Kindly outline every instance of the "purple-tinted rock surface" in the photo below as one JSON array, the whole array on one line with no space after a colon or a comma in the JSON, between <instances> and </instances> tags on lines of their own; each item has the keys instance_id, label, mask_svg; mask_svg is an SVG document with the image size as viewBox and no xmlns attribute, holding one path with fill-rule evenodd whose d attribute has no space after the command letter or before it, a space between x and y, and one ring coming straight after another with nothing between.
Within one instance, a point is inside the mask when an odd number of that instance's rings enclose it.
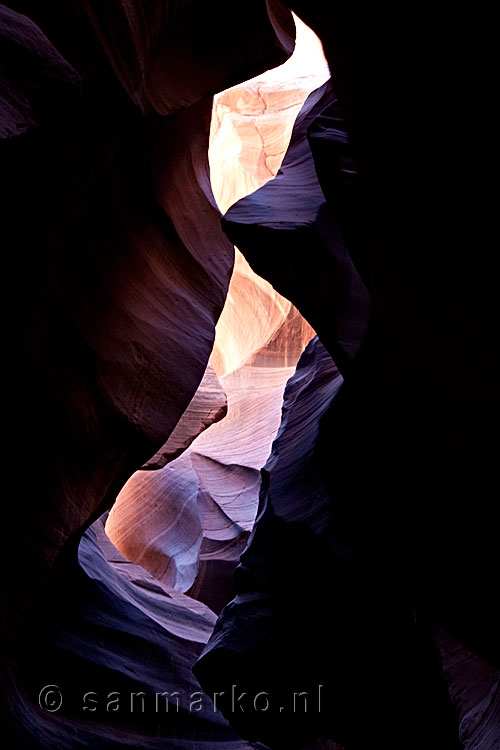
<instances>
[{"instance_id":1,"label":"purple-tinted rock surface","mask_svg":"<svg viewBox=\"0 0 500 750\"><path fill-rule=\"evenodd\" d=\"M290 6L322 39L334 82L311 94L295 126L288 154L276 178L229 209L222 224L209 179L208 150L212 95L283 61L292 52L293 22L288 8L276 0L242 4L196 0L77 0L49 3L15 0L0 7L0 157L2 164L2 241L7 315L6 465L3 512L0 710L3 746L10 748L247 748L249 740L289 749L318 741L317 747L494 750L500 746L498 615L498 368L498 47L492 9L412 10L409 18L387 7L295 0ZM172 592L116 552L103 532L104 516L128 478L161 452L192 403L207 366L234 261L233 240L256 270L292 302L316 331L286 388L281 426L261 478L259 513L234 578L236 597L215 617L230 590L234 550L227 570L208 567L190 595ZM270 710L235 710L226 691L234 685L251 695L269 693ZM180 712L160 714L149 700L154 694L179 690ZM216 708L202 693L199 710L188 705L199 681L209 694L225 691ZM57 685L63 695L62 707L40 703L43 685ZM308 711L295 710L292 692L313 695ZM146 710L131 710L130 695L144 690ZM110 692L128 701L108 706ZM224 411L219 392L213 420ZM204 406L192 432L204 427ZM209 592L219 578L223 594ZM193 436L181 434L179 451Z\"/></svg>"}]
</instances>

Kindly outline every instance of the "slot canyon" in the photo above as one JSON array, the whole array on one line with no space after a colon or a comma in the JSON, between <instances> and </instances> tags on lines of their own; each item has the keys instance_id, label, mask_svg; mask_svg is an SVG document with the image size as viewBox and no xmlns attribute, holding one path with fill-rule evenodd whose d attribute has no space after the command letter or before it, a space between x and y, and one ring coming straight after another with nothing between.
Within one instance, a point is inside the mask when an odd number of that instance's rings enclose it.
<instances>
[{"instance_id":1,"label":"slot canyon","mask_svg":"<svg viewBox=\"0 0 500 750\"><path fill-rule=\"evenodd\" d=\"M3 496L0 717L0 748L36 750L500 750L499 520L498 233L499 53L492 10L480 5L441 13L434 6L402 9L318 0L254 0L247 2L188 0L16 0L0 5L0 141L2 172L2 227L7 335L5 343L7 468Z\"/></svg>"}]
</instances>

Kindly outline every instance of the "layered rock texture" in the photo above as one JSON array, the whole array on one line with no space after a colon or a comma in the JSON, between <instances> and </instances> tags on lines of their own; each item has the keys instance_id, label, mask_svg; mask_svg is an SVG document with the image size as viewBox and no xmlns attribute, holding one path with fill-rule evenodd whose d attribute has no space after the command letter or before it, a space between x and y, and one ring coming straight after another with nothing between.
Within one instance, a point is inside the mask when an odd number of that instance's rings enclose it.
<instances>
[{"instance_id":1,"label":"layered rock texture","mask_svg":"<svg viewBox=\"0 0 500 750\"><path fill-rule=\"evenodd\" d=\"M315 333L293 305L253 271L238 249L224 308L216 327L216 335L207 371L191 402L164 447L124 486L105 526L110 539L127 558L143 566L169 588L208 596L211 603L222 597L226 574L234 567L251 531L257 510L261 469L266 461L280 423L284 388L303 350ZM260 168L273 158L275 174L284 159L295 117L312 87L329 75L319 39L297 19L299 34L296 50L287 63L242 86L237 86L215 97L212 119L209 158L215 199L221 209L264 184L273 176L272 170ZM296 71L305 50L312 56L307 61L312 72L296 80ZM208 589L207 565L221 570L227 569L223 580L212 579ZM199 591L200 581L205 580L203 591ZM147 471L164 466L160 472Z\"/></svg>"},{"instance_id":2,"label":"layered rock texture","mask_svg":"<svg viewBox=\"0 0 500 750\"><path fill-rule=\"evenodd\" d=\"M159 471L147 471L158 466L158 457L154 458L125 485L110 514L106 529L112 541L128 558L140 564L171 588L186 591L196 582L200 560L236 561L252 528L257 508L261 469L265 463L280 424L284 387L313 331L291 304L279 296L268 283L255 276L242 256L238 255L224 310L218 324L212 359L218 378L210 365L197 393L160 454L166 466ZM185 426L194 440L177 459L169 446Z\"/></svg>"},{"instance_id":3,"label":"layered rock texture","mask_svg":"<svg viewBox=\"0 0 500 750\"><path fill-rule=\"evenodd\" d=\"M329 80L330 74L320 39L295 15L297 34L295 51L284 64L242 84L231 88L214 97L214 108L211 127L209 156L213 189L219 207L223 213L241 198L259 188L276 175L280 167L291 136L294 121L309 93Z\"/></svg>"},{"instance_id":4,"label":"layered rock texture","mask_svg":"<svg viewBox=\"0 0 500 750\"><path fill-rule=\"evenodd\" d=\"M307 0L209 4L196 0L76 0L52 4L20 0L0 6L0 134L8 369L6 424L13 489L4 491L0 697L2 748L218 748L494 750L500 746L498 575L498 417L497 341L498 51L490 10L457 8L443 19L423 8L406 20L386 8Z\"/></svg>"}]
</instances>

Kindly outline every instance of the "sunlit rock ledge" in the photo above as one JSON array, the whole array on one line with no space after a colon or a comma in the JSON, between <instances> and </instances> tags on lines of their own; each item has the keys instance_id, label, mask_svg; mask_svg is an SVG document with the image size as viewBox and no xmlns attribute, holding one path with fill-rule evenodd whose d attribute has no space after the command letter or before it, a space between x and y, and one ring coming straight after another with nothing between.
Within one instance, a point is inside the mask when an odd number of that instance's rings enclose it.
<instances>
[{"instance_id":1,"label":"sunlit rock ledge","mask_svg":"<svg viewBox=\"0 0 500 750\"><path fill-rule=\"evenodd\" d=\"M323 84L331 75L318 37L294 14L297 38L294 53L284 64L242 84L215 95L210 138L209 159L212 185L217 202L222 213L244 196L252 192L274 177L278 171L289 143L294 121L309 93Z\"/></svg>"}]
</instances>

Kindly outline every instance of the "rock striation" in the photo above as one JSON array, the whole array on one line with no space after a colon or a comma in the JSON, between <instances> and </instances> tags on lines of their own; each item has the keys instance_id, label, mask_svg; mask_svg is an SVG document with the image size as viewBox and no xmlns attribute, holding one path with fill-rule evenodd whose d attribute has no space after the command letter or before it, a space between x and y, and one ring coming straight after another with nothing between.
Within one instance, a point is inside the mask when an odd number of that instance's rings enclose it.
<instances>
[{"instance_id":1,"label":"rock striation","mask_svg":"<svg viewBox=\"0 0 500 750\"><path fill-rule=\"evenodd\" d=\"M161 463L155 457L129 480L119 495L106 523L106 530L111 540L127 558L143 566L169 588L185 591L194 586L202 561L236 561L251 531L256 514L260 484L260 470L265 463L280 424L284 388L305 346L314 333L292 305L278 295L269 284L255 276L242 256L238 254L225 308L218 323L212 361L219 375L217 380L210 365L205 378L183 417L160 453ZM190 429L191 439L177 458L170 447L177 434ZM225 416L216 424L214 418L214 393ZM164 464L160 471L146 471ZM200 425L207 428L197 436ZM213 588L218 586L216 578L212 583Z\"/></svg>"},{"instance_id":2,"label":"rock striation","mask_svg":"<svg viewBox=\"0 0 500 750\"><path fill-rule=\"evenodd\" d=\"M114 723L104 716L91 728L87 714L69 704L51 715L38 706L38 691L67 664L72 685L112 686L121 640L116 623L122 607L110 588L99 597L78 561L78 544L87 528L112 504L125 481L166 443L194 395L206 369L233 266L234 249L220 230L220 216L209 182L208 148L213 92L284 61L294 44L292 15L271 3L259 3L243 13L247 36L230 50L216 41L235 26L235 11L221 3L222 23L198 3L165 2L153 9L140 3L115 3L105 9L84 1L50 7L22 0L1 9L2 97L3 230L7 277L15 281L8 296L7 346L13 355L6 420L10 436L9 466L25 480L17 502L7 504L5 522L9 529L3 569L1 713L5 747L122 747L126 731L131 748L138 746L128 716ZM108 632L116 647L115 657L102 651L99 665L85 658L96 651L92 618L102 624L111 608ZM36 424L44 436L28 459L21 447L27 424ZM188 30L194 28L213 31L210 44L198 43ZM158 632L158 647L165 655L172 651L163 627ZM75 593L75 608L82 607L82 630L77 627L69 592ZM156 721L150 716L143 737L157 738ZM176 728L167 736L188 737L192 730ZM105 578L108 570L99 556L94 563ZM183 667L196 659L193 649ZM179 55L182 46L182 65L172 63ZM49 636L59 645L48 650ZM205 71L202 81L193 70Z\"/></svg>"},{"instance_id":3,"label":"rock striation","mask_svg":"<svg viewBox=\"0 0 500 750\"><path fill-rule=\"evenodd\" d=\"M266 281L255 274L238 250L223 312L219 318L209 366L195 396L165 446L122 489L105 525L111 540L127 558L143 566L168 587L213 599L215 588L223 599L224 586L214 572L222 567L224 580L235 564L252 527L257 507L261 471L280 423L283 390L303 350L314 333L295 308ZM294 117L312 87L329 73L317 38L296 18L299 31L296 50L287 63L242 86L235 87L215 97L209 155L214 196L220 207L268 181L270 173L255 166L268 161L272 150L276 171L284 158ZM296 80L297 58L306 48L319 60L319 69ZM150 475L144 470L162 468L161 473ZM214 573L209 587L207 567ZM264 99L271 105L262 112ZM205 581L202 594L200 587L201 578Z\"/></svg>"},{"instance_id":4,"label":"rock striation","mask_svg":"<svg viewBox=\"0 0 500 750\"><path fill-rule=\"evenodd\" d=\"M78 0L50 3L16 0L0 7L0 134L6 315L8 472L16 484L4 493L3 510L0 707L3 747L12 748L294 748L493 750L500 746L498 616L494 593L500 566L496 519L498 507L497 253L498 47L491 10L457 7L442 16L423 7L408 20L390 8L306 0L206 4L200 0ZM260 75L293 53L293 10L319 35L333 79L284 88ZM159 713L155 694L180 692L179 711ZM241 711L231 704L233 685L254 699ZM237 178L219 183L217 175L235 166ZM286 118L306 98L292 130ZM296 710L295 695L307 699L308 710ZM139 711L129 703L140 692Z\"/></svg>"}]
</instances>

